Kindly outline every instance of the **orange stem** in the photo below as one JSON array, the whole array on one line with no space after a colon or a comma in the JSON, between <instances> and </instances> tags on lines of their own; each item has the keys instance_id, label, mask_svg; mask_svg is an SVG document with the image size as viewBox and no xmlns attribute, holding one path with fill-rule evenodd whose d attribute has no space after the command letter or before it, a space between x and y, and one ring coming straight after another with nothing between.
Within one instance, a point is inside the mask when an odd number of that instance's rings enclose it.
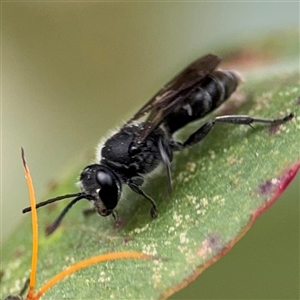
<instances>
[{"instance_id":1,"label":"orange stem","mask_svg":"<svg viewBox=\"0 0 300 300\"><path fill-rule=\"evenodd\" d=\"M127 259L131 258L142 259L148 259L152 258L151 256L138 252L116 252L112 253L109 253L103 254L86 259L79 262L73 265L62 271L49 280L43 287L41 287L37 294L32 298L32 300L36 300L40 298L46 291L65 277L73 273L78 270L85 268L97 263L105 261L120 259Z\"/></svg>"},{"instance_id":2,"label":"orange stem","mask_svg":"<svg viewBox=\"0 0 300 300\"><path fill-rule=\"evenodd\" d=\"M22 157L25 174L25 177L27 182L29 194L31 210L32 220L32 253L31 268L30 277L29 290L27 295L27 299L29 300L33 299L33 298L35 283L37 265L38 247L38 222L37 217L36 206L35 195L32 180L29 169L26 163L24 151L23 147L22 150Z\"/></svg>"}]
</instances>

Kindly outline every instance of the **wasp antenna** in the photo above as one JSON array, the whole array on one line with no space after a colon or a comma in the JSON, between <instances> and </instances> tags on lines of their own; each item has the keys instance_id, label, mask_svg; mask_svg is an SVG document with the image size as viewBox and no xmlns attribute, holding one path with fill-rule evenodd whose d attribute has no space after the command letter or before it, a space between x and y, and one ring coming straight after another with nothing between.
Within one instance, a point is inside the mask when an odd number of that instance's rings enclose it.
<instances>
[{"instance_id":1,"label":"wasp antenna","mask_svg":"<svg viewBox=\"0 0 300 300\"><path fill-rule=\"evenodd\" d=\"M19 295L22 296L24 295L26 291L29 286L29 280L30 282L29 278L27 278L23 286L22 290L21 290Z\"/></svg>"},{"instance_id":2,"label":"wasp antenna","mask_svg":"<svg viewBox=\"0 0 300 300\"><path fill-rule=\"evenodd\" d=\"M46 235L49 235L53 233L57 228L61 222L61 221L66 214L73 205L77 202L82 199L85 199L86 195L84 193L80 193L79 196L74 199L69 203L68 204L63 210L57 218L52 224L47 227L46 231Z\"/></svg>"},{"instance_id":3,"label":"wasp antenna","mask_svg":"<svg viewBox=\"0 0 300 300\"><path fill-rule=\"evenodd\" d=\"M89 258L81 261L73 265L62 271L49 280L44 286L40 288L40 289L33 299L38 299L49 289L64 278L81 269L83 269L95 264L106 261L114 260L119 259L153 259L153 257L149 255L143 253L137 252L114 252L112 253L108 253L95 256Z\"/></svg>"},{"instance_id":4,"label":"wasp antenna","mask_svg":"<svg viewBox=\"0 0 300 300\"><path fill-rule=\"evenodd\" d=\"M84 197L85 195L85 193L77 193L73 194L68 194L64 195L49 199L39 203L35 206L36 208L36 209L43 206L65 199L75 197ZM30 212L33 209L30 207L28 207L24 209L21 211L24 213Z\"/></svg>"},{"instance_id":5,"label":"wasp antenna","mask_svg":"<svg viewBox=\"0 0 300 300\"><path fill-rule=\"evenodd\" d=\"M25 173L25 177L27 182L29 194L30 204L32 212L32 218L31 216L32 222L32 252L31 269L29 285L29 290L27 295L27 299L33 299L34 289L35 285L36 269L37 265L38 247L38 224L36 206L35 195L32 180L29 169L26 163L25 157L25 153L23 148L21 148L21 154Z\"/></svg>"}]
</instances>

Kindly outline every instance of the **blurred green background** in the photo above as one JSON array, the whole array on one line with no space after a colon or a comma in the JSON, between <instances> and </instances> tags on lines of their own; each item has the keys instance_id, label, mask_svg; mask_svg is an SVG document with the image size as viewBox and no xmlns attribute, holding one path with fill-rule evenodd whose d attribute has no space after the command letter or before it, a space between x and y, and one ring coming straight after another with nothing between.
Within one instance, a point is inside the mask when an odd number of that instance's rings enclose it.
<instances>
[{"instance_id":1,"label":"blurred green background","mask_svg":"<svg viewBox=\"0 0 300 300\"><path fill-rule=\"evenodd\" d=\"M5 239L21 218L21 209L28 205L27 191L20 159L20 147L24 146L34 181L37 199L41 199L49 183L59 180L79 163L85 160L89 163L91 151L107 131L124 121L178 71L189 62L201 55L210 52L218 54L218 49L269 34L280 33L299 28L299 2L225 2L156 3L60 2L2 2L2 109L1 124L2 128L1 203L1 240ZM202 274L194 283L184 290L174 295L172 299L215 299L299 299L299 175L279 201L257 221L254 227L234 248L229 254Z\"/></svg>"}]
</instances>

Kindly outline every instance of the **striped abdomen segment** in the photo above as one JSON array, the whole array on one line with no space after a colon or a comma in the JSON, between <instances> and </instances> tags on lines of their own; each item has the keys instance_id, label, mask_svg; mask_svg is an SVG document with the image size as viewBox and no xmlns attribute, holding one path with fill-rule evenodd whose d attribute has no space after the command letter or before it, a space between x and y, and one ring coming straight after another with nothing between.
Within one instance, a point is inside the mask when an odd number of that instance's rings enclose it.
<instances>
[{"instance_id":1,"label":"striped abdomen segment","mask_svg":"<svg viewBox=\"0 0 300 300\"><path fill-rule=\"evenodd\" d=\"M169 132L172 133L180 129L189 123L205 116L219 106L230 97L230 96L236 89L240 81L240 77L237 72L228 70L216 70L204 78L197 86L193 87L193 92L184 101L181 106L180 106L167 116L163 123Z\"/></svg>"}]
</instances>

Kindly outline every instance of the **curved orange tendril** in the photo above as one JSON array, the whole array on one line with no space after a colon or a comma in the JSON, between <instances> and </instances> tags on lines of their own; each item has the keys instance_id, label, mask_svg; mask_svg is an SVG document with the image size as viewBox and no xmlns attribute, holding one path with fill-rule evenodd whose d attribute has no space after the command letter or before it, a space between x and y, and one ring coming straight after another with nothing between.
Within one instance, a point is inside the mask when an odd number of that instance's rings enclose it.
<instances>
[{"instance_id":1,"label":"curved orange tendril","mask_svg":"<svg viewBox=\"0 0 300 300\"><path fill-rule=\"evenodd\" d=\"M36 204L34 190L32 180L29 169L26 163L24 152L24 150L22 147L22 157L25 174L29 192L30 203L32 215L32 253L31 272L30 277L29 290L26 299L29 300L37 300L49 289L54 285L67 276L79 270L100 262L113 260L120 259L150 259L154 257L143 253L137 252L118 252L102 254L97 256L91 257L87 259L81 261L67 268L56 275L47 282L39 290L35 296L34 293L35 282L37 262L38 248L38 224L36 208Z\"/></svg>"},{"instance_id":2,"label":"curved orange tendril","mask_svg":"<svg viewBox=\"0 0 300 300\"><path fill-rule=\"evenodd\" d=\"M25 175L28 187L30 202L32 217L32 253L31 268L30 277L29 290L27 295L27 299L32 299L33 297L34 290L37 264L38 248L38 224L37 217L36 204L34 190L32 180L29 169L26 163L24 151L23 147L21 150L22 159L25 173Z\"/></svg>"},{"instance_id":3,"label":"curved orange tendril","mask_svg":"<svg viewBox=\"0 0 300 300\"><path fill-rule=\"evenodd\" d=\"M49 280L38 292L32 299L32 300L36 300L40 298L42 295L44 293L54 285L64 278L65 277L79 270L100 262L119 259L127 259L131 258L142 259L148 259L152 258L151 256L138 252L116 252L112 253L109 253L103 254L86 259L79 262L73 265L62 271Z\"/></svg>"}]
</instances>

